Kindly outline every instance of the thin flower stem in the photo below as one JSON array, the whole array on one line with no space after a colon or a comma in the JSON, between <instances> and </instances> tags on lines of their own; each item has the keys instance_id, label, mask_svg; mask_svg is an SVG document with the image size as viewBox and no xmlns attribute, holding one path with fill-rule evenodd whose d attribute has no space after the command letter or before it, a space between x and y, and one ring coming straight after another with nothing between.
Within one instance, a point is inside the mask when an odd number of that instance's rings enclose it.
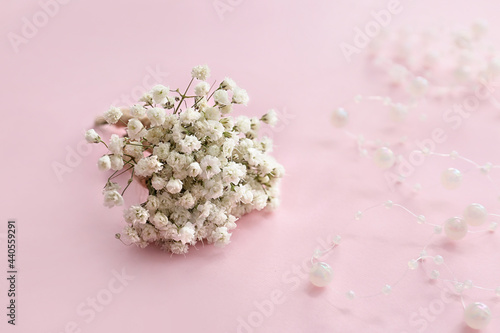
<instances>
[{"instance_id":1,"label":"thin flower stem","mask_svg":"<svg viewBox=\"0 0 500 333\"><path fill-rule=\"evenodd\" d=\"M194 79L194 77L192 77L184 93L184 94L180 95L182 96L180 101L177 107L174 112L174 114L176 114L185 98L185 96L187 93Z\"/></svg>"},{"instance_id":2,"label":"thin flower stem","mask_svg":"<svg viewBox=\"0 0 500 333\"><path fill-rule=\"evenodd\" d=\"M128 168L129 169L122 171L124 172L121 172L115 176L109 178L108 180L113 179L111 178L115 178L127 172L127 171L131 171L129 170L133 169L133 167L132 167Z\"/></svg>"},{"instance_id":3,"label":"thin flower stem","mask_svg":"<svg viewBox=\"0 0 500 333\"><path fill-rule=\"evenodd\" d=\"M122 192L121 196L122 195L123 196L125 192L132 182L133 181L134 173L135 170L132 170L130 180L129 178L128 183L127 185Z\"/></svg>"}]
</instances>

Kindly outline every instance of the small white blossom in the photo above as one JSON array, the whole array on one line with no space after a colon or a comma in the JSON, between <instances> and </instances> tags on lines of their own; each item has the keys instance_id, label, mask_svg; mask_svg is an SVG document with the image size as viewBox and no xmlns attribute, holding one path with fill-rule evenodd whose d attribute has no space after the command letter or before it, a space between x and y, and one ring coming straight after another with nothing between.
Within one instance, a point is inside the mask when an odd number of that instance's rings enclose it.
<instances>
[{"instance_id":1,"label":"small white blossom","mask_svg":"<svg viewBox=\"0 0 500 333\"><path fill-rule=\"evenodd\" d=\"M183 244L187 244L193 242L195 238L195 231L194 227L192 223L188 222L180 229L177 235L175 235L174 240L179 241Z\"/></svg>"},{"instance_id":2,"label":"small white blossom","mask_svg":"<svg viewBox=\"0 0 500 333\"><path fill-rule=\"evenodd\" d=\"M134 225L137 224L146 224L147 221L149 217L149 213L147 210L140 206L132 206L125 210L124 213L124 217L127 222Z\"/></svg>"},{"instance_id":3,"label":"small white blossom","mask_svg":"<svg viewBox=\"0 0 500 333\"><path fill-rule=\"evenodd\" d=\"M198 65L193 68L191 72L192 77L197 79L205 81L210 75L210 70L207 65Z\"/></svg>"},{"instance_id":4,"label":"small white blossom","mask_svg":"<svg viewBox=\"0 0 500 333\"><path fill-rule=\"evenodd\" d=\"M136 136L143 130L144 126L142 122L136 118L133 118L128 121L127 130L128 135L133 139L136 139Z\"/></svg>"},{"instance_id":5,"label":"small white blossom","mask_svg":"<svg viewBox=\"0 0 500 333\"><path fill-rule=\"evenodd\" d=\"M158 236L157 230L151 225L150 224L146 224L142 229L141 231L141 235L140 235L143 240L147 242L153 242L157 240Z\"/></svg>"},{"instance_id":6,"label":"small white blossom","mask_svg":"<svg viewBox=\"0 0 500 333\"><path fill-rule=\"evenodd\" d=\"M232 99L233 103L247 105L249 101L249 97L246 91L246 90L239 88L235 88L233 91L233 95Z\"/></svg>"},{"instance_id":7,"label":"small white blossom","mask_svg":"<svg viewBox=\"0 0 500 333\"><path fill-rule=\"evenodd\" d=\"M192 162L188 167L188 174L190 177L194 177L198 176L201 172L202 171L199 163L197 162Z\"/></svg>"},{"instance_id":8,"label":"small white blossom","mask_svg":"<svg viewBox=\"0 0 500 333\"><path fill-rule=\"evenodd\" d=\"M107 190L109 191L104 191L104 205L109 208L116 206L122 206L124 202L123 198L120 193L116 190Z\"/></svg>"},{"instance_id":9,"label":"small white blossom","mask_svg":"<svg viewBox=\"0 0 500 333\"><path fill-rule=\"evenodd\" d=\"M113 124L117 123L122 116L123 114L119 108L112 106L109 110L104 113L104 118L108 124Z\"/></svg>"},{"instance_id":10,"label":"small white blossom","mask_svg":"<svg viewBox=\"0 0 500 333\"><path fill-rule=\"evenodd\" d=\"M215 91L215 93L213 95L214 100L217 104L225 106L230 104L229 96L226 90L218 89L220 90Z\"/></svg>"},{"instance_id":11,"label":"small white blossom","mask_svg":"<svg viewBox=\"0 0 500 333\"><path fill-rule=\"evenodd\" d=\"M199 150L201 147L201 143L195 136L191 135L187 135L185 138L179 141L180 151L186 154L190 154L195 151Z\"/></svg>"},{"instance_id":12,"label":"small white blossom","mask_svg":"<svg viewBox=\"0 0 500 333\"><path fill-rule=\"evenodd\" d=\"M204 96L209 92L210 88L210 84L204 81L201 81L196 85L194 89L195 91L195 95L198 96Z\"/></svg>"},{"instance_id":13,"label":"small white blossom","mask_svg":"<svg viewBox=\"0 0 500 333\"><path fill-rule=\"evenodd\" d=\"M250 119L244 116L241 116L237 118L235 125L240 132L244 134L248 133L251 129L251 123Z\"/></svg>"},{"instance_id":14,"label":"small white blossom","mask_svg":"<svg viewBox=\"0 0 500 333\"><path fill-rule=\"evenodd\" d=\"M201 116L200 112L199 112L192 108L189 108L180 114L180 119L182 123L182 124L187 125L193 124L194 122L198 120Z\"/></svg>"},{"instance_id":15,"label":"small white blossom","mask_svg":"<svg viewBox=\"0 0 500 333\"><path fill-rule=\"evenodd\" d=\"M218 227L212 232L211 237L214 244L214 245L219 246L223 246L227 245L230 241L231 234L228 231L226 227Z\"/></svg>"},{"instance_id":16,"label":"small white blossom","mask_svg":"<svg viewBox=\"0 0 500 333\"><path fill-rule=\"evenodd\" d=\"M158 84L151 89L150 93L152 97L154 102L158 104L162 103L167 97L169 93L169 88L160 84Z\"/></svg>"},{"instance_id":17,"label":"small white blossom","mask_svg":"<svg viewBox=\"0 0 500 333\"><path fill-rule=\"evenodd\" d=\"M116 134L112 134L108 147L111 152L116 155L123 155L124 140L117 135Z\"/></svg>"},{"instance_id":18,"label":"small white blossom","mask_svg":"<svg viewBox=\"0 0 500 333\"><path fill-rule=\"evenodd\" d=\"M141 118L145 116L146 114L146 110L143 106L136 104L137 105L133 105L130 109L130 112L133 117Z\"/></svg>"},{"instance_id":19,"label":"small white blossom","mask_svg":"<svg viewBox=\"0 0 500 333\"><path fill-rule=\"evenodd\" d=\"M89 129L85 134L86 141L89 143L97 143L101 141L101 139L100 137L94 129Z\"/></svg>"},{"instance_id":20,"label":"small white blossom","mask_svg":"<svg viewBox=\"0 0 500 333\"><path fill-rule=\"evenodd\" d=\"M168 192L174 194L179 193L182 189L182 181L178 179L170 179L166 185L166 188Z\"/></svg>"},{"instance_id":21,"label":"small white blossom","mask_svg":"<svg viewBox=\"0 0 500 333\"><path fill-rule=\"evenodd\" d=\"M155 189L158 191L162 189L166 186L167 182L165 179L160 176L159 176L156 174L154 174L152 179L151 183L154 189Z\"/></svg>"},{"instance_id":22,"label":"small white blossom","mask_svg":"<svg viewBox=\"0 0 500 333\"><path fill-rule=\"evenodd\" d=\"M98 169L102 171L105 171L110 170L111 166L111 161L109 156L107 155L105 155L98 159Z\"/></svg>"},{"instance_id":23,"label":"small white blossom","mask_svg":"<svg viewBox=\"0 0 500 333\"><path fill-rule=\"evenodd\" d=\"M276 111L272 109L273 110L268 111L268 113L263 116L262 116L261 120L265 123L271 125L269 126L273 127L277 124L278 120L278 117Z\"/></svg>"},{"instance_id":24,"label":"small white blossom","mask_svg":"<svg viewBox=\"0 0 500 333\"><path fill-rule=\"evenodd\" d=\"M141 159L134 167L136 175L144 177L148 177L152 175L152 174L161 170L163 165L162 163L158 161L157 156L154 156L154 155L149 157Z\"/></svg>"},{"instance_id":25,"label":"small white blossom","mask_svg":"<svg viewBox=\"0 0 500 333\"><path fill-rule=\"evenodd\" d=\"M220 166L221 164L219 159L213 156L207 155L201 160L200 165L202 172L202 174L203 178L208 179L217 174L221 171Z\"/></svg>"},{"instance_id":26,"label":"small white blossom","mask_svg":"<svg viewBox=\"0 0 500 333\"><path fill-rule=\"evenodd\" d=\"M232 90L237 87L236 83L230 78L226 77L222 82L221 84L221 88L225 90Z\"/></svg>"},{"instance_id":27,"label":"small white blossom","mask_svg":"<svg viewBox=\"0 0 500 333\"><path fill-rule=\"evenodd\" d=\"M161 108L151 108L147 110L147 116L150 120L152 126L161 126L165 122L166 116L165 110Z\"/></svg>"},{"instance_id":28,"label":"small white blossom","mask_svg":"<svg viewBox=\"0 0 500 333\"><path fill-rule=\"evenodd\" d=\"M114 154L110 156L110 160L111 166L110 164L111 169L116 171L120 170L124 167L124 163L123 158L121 155L114 155Z\"/></svg>"}]
</instances>

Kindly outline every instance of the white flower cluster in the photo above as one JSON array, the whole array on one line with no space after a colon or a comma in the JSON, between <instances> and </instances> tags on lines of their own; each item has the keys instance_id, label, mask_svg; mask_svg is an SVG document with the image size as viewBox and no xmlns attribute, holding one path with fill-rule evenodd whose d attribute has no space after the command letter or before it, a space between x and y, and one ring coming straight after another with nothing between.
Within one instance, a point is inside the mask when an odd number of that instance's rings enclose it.
<instances>
[{"instance_id":1,"label":"white flower cluster","mask_svg":"<svg viewBox=\"0 0 500 333\"><path fill-rule=\"evenodd\" d=\"M190 245L205 240L216 245L228 244L237 219L250 211L276 207L279 203L279 183L284 174L284 168L271 156L272 142L269 138L258 138L258 130L262 123L274 126L277 121L277 114L272 110L259 119L242 116L235 118L228 116L235 104L247 105L249 98L246 91L238 87L233 80L225 78L210 96L211 85L205 81L211 72L207 66L197 66L192 69L192 80L185 93L158 84L141 98L141 103L125 108L112 107L103 115L107 123L126 126L127 135L123 137L113 134L107 145L92 128L85 134L88 143L103 143L110 152L99 159L98 168L104 171L111 169L115 171L109 178L104 190L104 202L107 207L123 205L123 197L118 184L111 180L130 169L131 175L127 187L136 177L147 187L149 194L146 202L125 209L124 216L127 225L122 234L117 236L141 247L154 243L175 254L187 253ZM198 82L194 87L194 96L186 95L195 78Z\"/></svg>"}]
</instances>

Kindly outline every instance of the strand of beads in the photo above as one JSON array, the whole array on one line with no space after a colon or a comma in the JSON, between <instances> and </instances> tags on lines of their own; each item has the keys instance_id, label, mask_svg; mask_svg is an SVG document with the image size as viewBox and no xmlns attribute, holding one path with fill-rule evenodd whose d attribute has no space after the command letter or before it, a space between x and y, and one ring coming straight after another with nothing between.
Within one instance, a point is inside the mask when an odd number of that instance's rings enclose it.
<instances>
[{"instance_id":1,"label":"strand of beads","mask_svg":"<svg viewBox=\"0 0 500 333\"><path fill-rule=\"evenodd\" d=\"M417 270L420 263L424 263L426 259L431 259L435 265L444 267L451 275L451 279L442 278L439 270L433 269L429 275L430 279L452 283L456 292L459 296L464 309L464 322L472 328L477 329L486 327L491 319L491 311L485 303L475 302L466 305L463 296L464 290L474 288L491 292L500 298L500 287L492 288L483 287L474 285L471 280L459 280L447 264L442 256L438 254L432 256L427 254L428 248L435 236L443 234L451 240L456 241L464 238L468 233L493 232L498 228L498 222L491 222L487 229L469 230L469 227L479 227L484 225L489 217L500 218L500 214L488 214L484 206L477 203L472 203L465 208L461 217L453 217L440 224L428 222L425 216L417 214L404 206L390 201L355 212L354 220L361 220L366 212L384 205L388 209L395 207L401 209L414 218L418 224L429 226L433 228L433 232L428 243L423 248L417 258L408 260L407 268L399 278L392 283L383 285L378 293L366 295L357 295L354 290L349 290L343 293L334 291L338 294L343 294L349 299L359 299L368 298L380 295L389 295L392 291L404 278L409 271ZM325 287L333 281L334 276L332 267L322 260L330 252L341 244L342 237L338 235L333 238L331 246L325 249L316 249L311 258L311 266L309 274L309 279L312 284L318 287ZM345 230L349 224L344 226Z\"/></svg>"},{"instance_id":2,"label":"strand of beads","mask_svg":"<svg viewBox=\"0 0 500 333\"><path fill-rule=\"evenodd\" d=\"M476 162L461 155L457 151L453 151L450 153L439 153L433 152L427 149L417 150L413 151L415 153L421 154L425 156L436 156L441 157L450 158L454 160L461 160L467 163L472 165L474 169L479 170L481 174L485 175L491 182L492 180L490 173L492 169L499 169L500 165L495 165L489 162L482 165ZM441 183L443 187L450 190L454 190L460 187L463 177L464 173L459 170L455 168L450 167L442 171L441 176Z\"/></svg>"},{"instance_id":3,"label":"strand of beads","mask_svg":"<svg viewBox=\"0 0 500 333\"><path fill-rule=\"evenodd\" d=\"M452 31L444 30L437 33L436 31L414 32L403 31L381 34L374 40L371 57L375 59L375 65L382 68L388 75L392 84L401 85L408 88L410 80L418 73L433 82L428 95L437 97L452 96L466 91L482 80L494 79L500 72L500 59L491 46L484 38L487 31L487 22L479 20L463 31Z\"/></svg>"}]
</instances>

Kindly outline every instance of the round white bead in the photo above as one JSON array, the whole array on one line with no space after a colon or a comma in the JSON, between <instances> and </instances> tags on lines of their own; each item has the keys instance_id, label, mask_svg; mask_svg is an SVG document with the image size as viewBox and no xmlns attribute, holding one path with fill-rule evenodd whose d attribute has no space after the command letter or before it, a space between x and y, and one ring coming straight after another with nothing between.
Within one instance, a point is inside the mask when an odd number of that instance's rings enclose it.
<instances>
[{"instance_id":1,"label":"round white bead","mask_svg":"<svg viewBox=\"0 0 500 333\"><path fill-rule=\"evenodd\" d=\"M436 270L433 270L430 274L430 278L433 279L438 279L439 275L440 277L440 272Z\"/></svg>"},{"instance_id":2,"label":"round white bead","mask_svg":"<svg viewBox=\"0 0 500 333\"><path fill-rule=\"evenodd\" d=\"M380 168L385 169L391 168L394 164L396 160L396 158L393 152L389 148L385 147L380 147L375 151L374 156L374 161L376 165Z\"/></svg>"},{"instance_id":3,"label":"round white bead","mask_svg":"<svg viewBox=\"0 0 500 333\"><path fill-rule=\"evenodd\" d=\"M473 287L473 284L472 280L468 280L464 281L464 283L465 289L469 289Z\"/></svg>"},{"instance_id":4,"label":"round white bead","mask_svg":"<svg viewBox=\"0 0 500 333\"><path fill-rule=\"evenodd\" d=\"M496 222L492 222L489 227L488 229L492 232L496 230L498 227L498 223Z\"/></svg>"},{"instance_id":5,"label":"round white bead","mask_svg":"<svg viewBox=\"0 0 500 333\"><path fill-rule=\"evenodd\" d=\"M425 216L423 215L419 215L417 218L418 223L421 224L425 222L426 220Z\"/></svg>"},{"instance_id":6,"label":"round white bead","mask_svg":"<svg viewBox=\"0 0 500 333\"><path fill-rule=\"evenodd\" d=\"M482 303L477 302L469 304L465 309L464 314L464 319L466 324L470 327L474 329L482 329L486 327L489 323L491 319L491 312L488 306Z\"/></svg>"},{"instance_id":7,"label":"round white bead","mask_svg":"<svg viewBox=\"0 0 500 333\"><path fill-rule=\"evenodd\" d=\"M351 300L355 298L355 292L351 290L346 293L346 297Z\"/></svg>"},{"instance_id":8,"label":"round white bead","mask_svg":"<svg viewBox=\"0 0 500 333\"><path fill-rule=\"evenodd\" d=\"M340 235L336 235L333 240L333 244L338 245L340 244L342 239Z\"/></svg>"},{"instance_id":9,"label":"round white bead","mask_svg":"<svg viewBox=\"0 0 500 333\"><path fill-rule=\"evenodd\" d=\"M499 297L500 297L500 287L497 287L495 290L495 295Z\"/></svg>"},{"instance_id":10,"label":"round white bead","mask_svg":"<svg viewBox=\"0 0 500 333\"><path fill-rule=\"evenodd\" d=\"M382 289L382 291L385 295L389 295L391 293L392 289L393 288L389 285L385 285Z\"/></svg>"},{"instance_id":11,"label":"round white bead","mask_svg":"<svg viewBox=\"0 0 500 333\"><path fill-rule=\"evenodd\" d=\"M408 113L408 108L407 106L400 103L398 103L391 106L390 113L391 118L396 121L401 121L406 118L406 117Z\"/></svg>"},{"instance_id":12,"label":"round white bead","mask_svg":"<svg viewBox=\"0 0 500 333\"><path fill-rule=\"evenodd\" d=\"M444 227L445 235L449 238L453 240L459 240L465 237L468 231L468 227L464 220L458 217L454 217L449 219L445 222Z\"/></svg>"},{"instance_id":13,"label":"round white bead","mask_svg":"<svg viewBox=\"0 0 500 333\"><path fill-rule=\"evenodd\" d=\"M355 215L355 219L358 220L360 220L362 216L363 213L361 211L357 211Z\"/></svg>"},{"instance_id":14,"label":"round white bead","mask_svg":"<svg viewBox=\"0 0 500 333\"><path fill-rule=\"evenodd\" d=\"M417 260L413 259L408 262L408 266L410 270L414 270L417 269L419 264Z\"/></svg>"},{"instance_id":15,"label":"round white bead","mask_svg":"<svg viewBox=\"0 0 500 333\"><path fill-rule=\"evenodd\" d=\"M436 255L434 258L434 260L435 264L440 265L444 263L444 258L440 255Z\"/></svg>"},{"instance_id":16,"label":"round white bead","mask_svg":"<svg viewBox=\"0 0 500 333\"><path fill-rule=\"evenodd\" d=\"M322 262L318 262L313 264L310 270L309 275L309 279L312 284L318 287L324 287L332 281L333 277L333 272L331 268L327 263Z\"/></svg>"},{"instance_id":17,"label":"round white bead","mask_svg":"<svg viewBox=\"0 0 500 333\"><path fill-rule=\"evenodd\" d=\"M473 203L466 207L464 211L463 216L464 221L471 226L479 226L483 224L486 220L487 218L487 212L484 206L481 205L476 203Z\"/></svg>"},{"instance_id":18,"label":"round white bead","mask_svg":"<svg viewBox=\"0 0 500 333\"><path fill-rule=\"evenodd\" d=\"M440 226L435 226L434 229L434 233L436 234L440 234L442 231L442 227Z\"/></svg>"},{"instance_id":19,"label":"round white bead","mask_svg":"<svg viewBox=\"0 0 500 333\"><path fill-rule=\"evenodd\" d=\"M418 76L411 81L410 86L410 92L414 95L418 96L423 95L426 91L428 86L428 82L425 78Z\"/></svg>"},{"instance_id":20,"label":"round white bead","mask_svg":"<svg viewBox=\"0 0 500 333\"><path fill-rule=\"evenodd\" d=\"M456 189L461 185L462 179L462 175L460 171L454 168L449 168L444 171L441 175L441 182L444 188L451 190Z\"/></svg>"},{"instance_id":21,"label":"round white bead","mask_svg":"<svg viewBox=\"0 0 500 333\"><path fill-rule=\"evenodd\" d=\"M348 114L346 110L342 108L338 108L333 111L332 118L331 117L333 125L338 128L343 127L347 124L348 120Z\"/></svg>"}]
</instances>

